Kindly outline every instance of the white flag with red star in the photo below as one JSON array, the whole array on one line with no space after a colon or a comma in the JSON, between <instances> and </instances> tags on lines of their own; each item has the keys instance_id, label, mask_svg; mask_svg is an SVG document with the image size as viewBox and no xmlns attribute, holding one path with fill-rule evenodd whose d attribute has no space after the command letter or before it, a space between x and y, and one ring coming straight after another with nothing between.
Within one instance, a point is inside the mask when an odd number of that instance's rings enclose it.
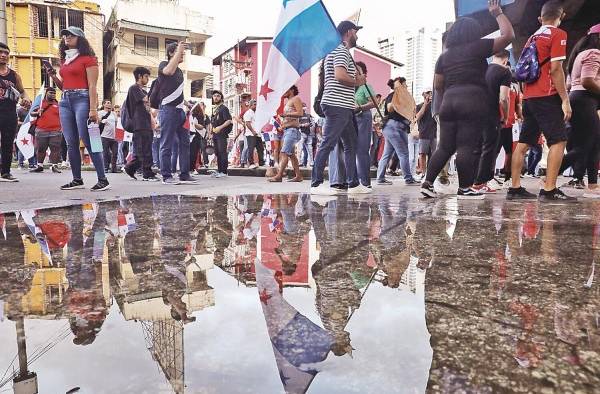
<instances>
[{"instance_id":1,"label":"white flag with red star","mask_svg":"<svg viewBox=\"0 0 600 394\"><path fill-rule=\"evenodd\" d=\"M33 102L30 110L24 122L21 126L18 132L16 139L16 143L17 147L21 152L25 158L27 160L33 156L35 152L33 137L29 132L31 125L31 114L32 110L41 106L42 100L44 96L45 90L44 84L42 84Z\"/></svg>"}]
</instances>

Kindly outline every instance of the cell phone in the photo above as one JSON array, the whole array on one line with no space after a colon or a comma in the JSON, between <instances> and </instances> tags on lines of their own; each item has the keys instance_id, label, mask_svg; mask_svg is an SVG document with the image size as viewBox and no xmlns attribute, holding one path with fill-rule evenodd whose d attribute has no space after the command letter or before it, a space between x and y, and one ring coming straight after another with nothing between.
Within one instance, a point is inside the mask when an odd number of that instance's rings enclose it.
<instances>
[{"instance_id":1,"label":"cell phone","mask_svg":"<svg viewBox=\"0 0 600 394\"><path fill-rule=\"evenodd\" d=\"M49 61L45 60L42 60L42 65L43 65L45 69L49 70L53 70L53 66L52 65Z\"/></svg>"}]
</instances>

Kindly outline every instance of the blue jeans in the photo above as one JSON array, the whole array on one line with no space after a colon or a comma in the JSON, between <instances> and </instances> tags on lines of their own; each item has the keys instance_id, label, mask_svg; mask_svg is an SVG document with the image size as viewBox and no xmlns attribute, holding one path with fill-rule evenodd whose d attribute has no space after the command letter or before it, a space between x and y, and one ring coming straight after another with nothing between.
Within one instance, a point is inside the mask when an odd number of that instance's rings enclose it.
<instances>
[{"instance_id":1,"label":"blue jeans","mask_svg":"<svg viewBox=\"0 0 600 394\"><path fill-rule=\"evenodd\" d=\"M358 128L358 132L356 150L356 162L358 179L352 183L357 183L360 179L360 183L365 186L370 186L371 183L370 178L370 171L371 159L370 155L371 137L373 133L372 116L371 111L363 111L363 112L355 116Z\"/></svg>"},{"instance_id":2,"label":"blue jeans","mask_svg":"<svg viewBox=\"0 0 600 394\"><path fill-rule=\"evenodd\" d=\"M328 162L329 183L331 186L336 185L343 185L347 183L345 163L343 152L343 146L340 141L334 148L329 155Z\"/></svg>"},{"instance_id":3,"label":"blue jeans","mask_svg":"<svg viewBox=\"0 0 600 394\"><path fill-rule=\"evenodd\" d=\"M185 114L182 109L166 105L168 106L161 106L159 116L161 124L160 153L160 161L161 173L164 179L171 178L174 170L171 163L174 141L177 139L179 148L179 156L180 178L185 178L189 177L190 163L190 135L189 131L183 127L185 120Z\"/></svg>"},{"instance_id":4,"label":"blue jeans","mask_svg":"<svg viewBox=\"0 0 600 394\"><path fill-rule=\"evenodd\" d=\"M243 148L241 152L240 159L240 164L243 165L249 164L248 156L249 154L248 149L249 151L249 146L247 137L244 134L243 144Z\"/></svg>"},{"instance_id":5,"label":"blue jeans","mask_svg":"<svg viewBox=\"0 0 600 394\"><path fill-rule=\"evenodd\" d=\"M306 167L310 163L311 166L313 163L313 134L308 134L302 133L301 139L299 145L301 152L302 157L301 160L301 166Z\"/></svg>"},{"instance_id":6,"label":"blue jeans","mask_svg":"<svg viewBox=\"0 0 600 394\"><path fill-rule=\"evenodd\" d=\"M535 175L536 173L535 171L538 165L542 158L542 154L543 150L541 145L535 145L530 147L529 153L527 159L527 173L531 175Z\"/></svg>"},{"instance_id":7,"label":"blue jeans","mask_svg":"<svg viewBox=\"0 0 600 394\"><path fill-rule=\"evenodd\" d=\"M408 126L401 122L391 119L387 121L387 123L383 130L383 134L385 138L385 145L383 154L379 162L377 176L378 181L382 181L385 180L385 173L388 162L391 158L394 152L397 154L404 177L405 181L412 181L413 177L410 168L408 146Z\"/></svg>"},{"instance_id":8,"label":"blue jeans","mask_svg":"<svg viewBox=\"0 0 600 394\"><path fill-rule=\"evenodd\" d=\"M18 165L23 167L25 159L23 155L20 150L17 149ZM38 163L37 162L35 155L28 159L29 166L34 166Z\"/></svg>"},{"instance_id":9,"label":"blue jeans","mask_svg":"<svg viewBox=\"0 0 600 394\"><path fill-rule=\"evenodd\" d=\"M173 172L176 172L178 160L179 150L179 142L177 138L173 139L173 144L171 158L171 168Z\"/></svg>"},{"instance_id":10,"label":"blue jeans","mask_svg":"<svg viewBox=\"0 0 600 394\"><path fill-rule=\"evenodd\" d=\"M416 170L416 167L419 155L419 139L415 138L410 135L409 134L408 138L409 162L411 171L411 174L415 174Z\"/></svg>"},{"instance_id":11,"label":"blue jeans","mask_svg":"<svg viewBox=\"0 0 600 394\"><path fill-rule=\"evenodd\" d=\"M152 150L153 165L157 166L158 168L160 165L160 138L156 137L153 137Z\"/></svg>"},{"instance_id":12,"label":"blue jeans","mask_svg":"<svg viewBox=\"0 0 600 394\"><path fill-rule=\"evenodd\" d=\"M84 144L88 151L96 171L98 180L105 179L105 174L103 156L103 152L92 152L91 148L87 122L88 120L90 107L89 100L89 93L82 91L65 91L59 104L59 111L61 124L63 128L63 132L67 145L69 159L73 178L78 180L82 179L81 172L81 157L79 148L80 140L83 140Z\"/></svg>"},{"instance_id":13,"label":"blue jeans","mask_svg":"<svg viewBox=\"0 0 600 394\"><path fill-rule=\"evenodd\" d=\"M312 170L312 181L311 186L316 187L323 183L323 175L329 154L335 147L341 139L343 143L347 181L350 183L356 177L356 158L355 149L357 137L357 133L354 120L353 111L348 109L326 105L321 105L325 115L325 120L323 128L323 139L316 154L314 166Z\"/></svg>"}]
</instances>

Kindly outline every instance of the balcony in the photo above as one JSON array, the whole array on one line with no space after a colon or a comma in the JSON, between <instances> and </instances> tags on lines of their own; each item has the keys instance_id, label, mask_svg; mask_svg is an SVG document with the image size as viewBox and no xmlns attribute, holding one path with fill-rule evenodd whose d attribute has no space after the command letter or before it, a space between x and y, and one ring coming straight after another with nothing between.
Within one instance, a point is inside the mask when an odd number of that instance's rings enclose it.
<instances>
[{"instance_id":1,"label":"balcony","mask_svg":"<svg viewBox=\"0 0 600 394\"><path fill-rule=\"evenodd\" d=\"M212 71L213 63L211 58L204 56L191 55L189 51L187 51L185 56L185 60L184 64L183 69L187 70L188 74L188 78L193 80L205 78L207 75L211 75Z\"/></svg>"}]
</instances>

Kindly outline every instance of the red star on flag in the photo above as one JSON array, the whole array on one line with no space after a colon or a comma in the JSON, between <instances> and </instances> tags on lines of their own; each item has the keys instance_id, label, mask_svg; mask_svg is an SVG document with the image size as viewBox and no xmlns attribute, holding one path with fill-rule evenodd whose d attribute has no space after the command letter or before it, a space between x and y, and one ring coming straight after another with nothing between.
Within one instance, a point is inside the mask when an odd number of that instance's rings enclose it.
<instances>
[{"instance_id":1,"label":"red star on flag","mask_svg":"<svg viewBox=\"0 0 600 394\"><path fill-rule=\"evenodd\" d=\"M259 96L263 96L266 101L267 99L268 94L274 91L268 86L269 81L266 81L264 85L262 85L260 91Z\"/></svg>"},{"instance_id":2,"label":"red star on flag","mask_svg":"<svg viewBox=\"0 0 600 394\"><path fill-rule=\"evenodd\" d=\"M26 138L24 138L21 140L20 141L23 145L27 145L29 144L29 140Z\"/></svg>"},{"instance_id":3,"label":"red star on flag","mask_svg":"<svg viewBox=\"0 0 600 394\"><path fill-rule=\"evenodd\" d=\"M268 301L272 296L267 293L266 289L263 289L259 296L261 302L267 305Z\"/></svg>"}]
</instances>

